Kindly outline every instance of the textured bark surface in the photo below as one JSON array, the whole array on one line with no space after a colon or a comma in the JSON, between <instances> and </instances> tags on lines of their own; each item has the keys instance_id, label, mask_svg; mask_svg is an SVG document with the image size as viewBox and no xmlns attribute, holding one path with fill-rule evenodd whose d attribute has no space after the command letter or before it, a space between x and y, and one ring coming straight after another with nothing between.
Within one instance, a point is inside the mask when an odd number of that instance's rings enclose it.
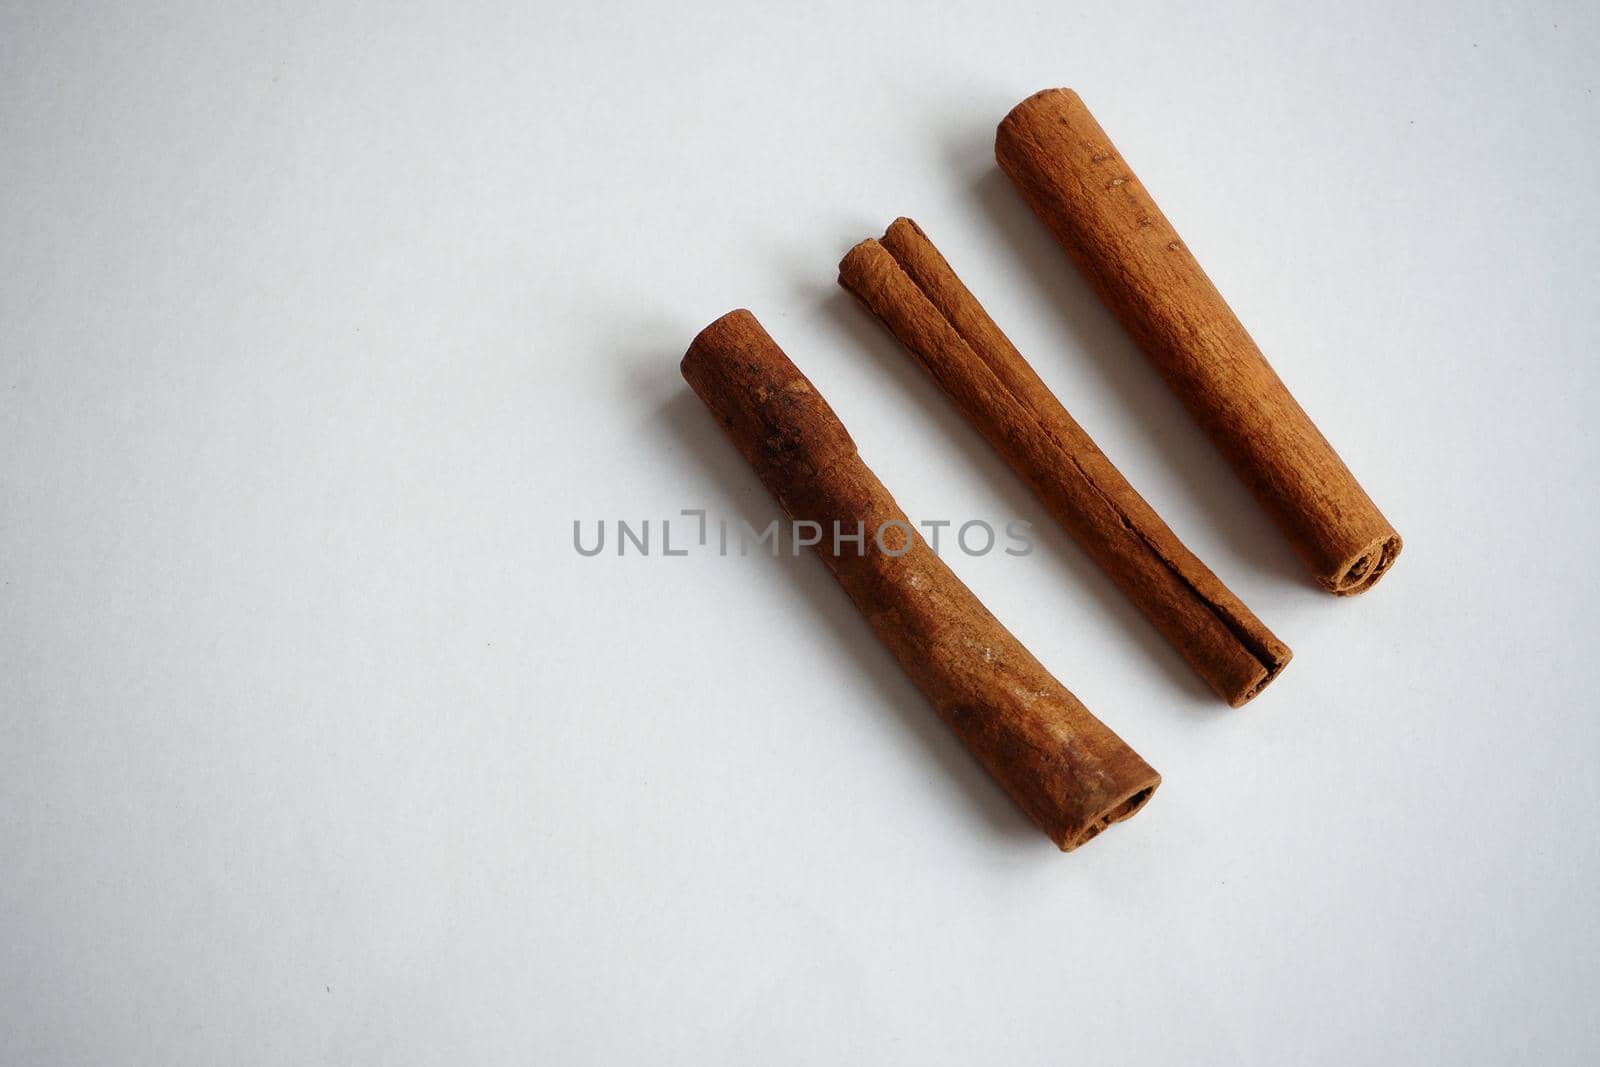
<instances>
[{"instance_id":1,"label":"textured bark surface","mask_svg":"<svg viewBox=\"0 0 1600 1067\"><path fill-rule=\"evenodd\" d=\"M1144 349L1169 384L1280 527L1323 587L1342 596L1368 590L1393 565L1403 542L1284 385L1163 214L1074 91L1059 88L1038 93L1015 107L997 128L996 155L1000 165L1100 295Z\"/></svg>"},{"instance_id":2,"label":"textured bark surface","mask_svg":"<svg viewBox=\"0 0 1600 1067\"><path fill-rule=\"evenodd\" d=\"M839 280L903 343L1079 544L1099 564L1220 697L1236 708L1258 694L1288 662L1292 653L1169 529L1067 412L915 223L903 217L891 225L881 240L866 240L850 251L840 264Z\"/></svg>"},{"instance_id":3,"label":"textured bark surface","mask_svg":"<svg viewBox=\"0 0 1600 1067\"><path fill-rule=\"evenodd\" d=\"M853 441L827 403L748 311L737 310L715 321L697 336L682 361L682 373L790 517L820 523L826 531L817 551L867 621L946 722L1018 804L1061 849L1069 851L1142 808L1160 782L1159 774L1091 713L1028 652L926 544L887 491L857 455ZM847 541L835 552L833 522L850 534L861 524L867 535L863 553ZM884 537L880 546L873 534L893 521Z\"/></svg>"}]
</instances>

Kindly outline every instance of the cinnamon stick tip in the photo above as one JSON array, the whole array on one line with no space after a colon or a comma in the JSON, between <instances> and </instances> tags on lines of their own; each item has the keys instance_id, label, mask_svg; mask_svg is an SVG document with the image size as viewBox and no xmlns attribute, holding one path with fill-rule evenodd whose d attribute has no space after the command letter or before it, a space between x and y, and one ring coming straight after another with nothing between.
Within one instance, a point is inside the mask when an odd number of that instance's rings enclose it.
<instances>
[{"instance_id":1,"label":"cinnamon stick tip","mask_svg":"<svg viewBox=\"0 0 1600 1067\"><path fill-rule=\"evenodd\" d=\"M1111 802L1101 811L1093 816L1087 824L1076 832L1056 839L1056 843L1062 852L1070 852L1096 837L1110 825L1129 819L1146 805L1162 781L1160 775L1152 770L1148 779Z\"/></svg>"},{"instance_id":2,"label":"cinnamon stick tip","mask_svg":"<svg viewBox=\"0 0 1600 1067\"><path fill-rule=\"evenodd\" d=\"M1263 660L1263 673L1250 687L1242 692L1232 696L1224 695L1230 708L1240 708L1262 693L1282 672L1293 658L1293 650L1279 642L1275 642L1271 652L1271 658Z\"/></svg>"},{"instance_id":3,"label":"cinnamon stick tip","mask_svg":"<svg viewBox=\"0 0 1600 1067\"><path fill-rule=\"evenodd\" d=\"M752 331L759 335L764 335L765 331L752 312L744 308L738 308L718 317L699 331L691 342L679 364L680 374L692 385L695 379L693 367L701 353L740 337L749 337Z\"/></svg>"},{"instance_id":4,"label":"cinnamon stick tip","mask_svg":"<svg viewBox=\"0 0 1600 1067\"><path fill-rule=\"evenodd\" d=\"M880 254L887 254L894 258L887 245L909 232L926 243L927 239L925 232L914 220L906 216L898 216L885 230L881 237L865 239L851 248L840 261L839 270L841 285L848 274L853 274L864 261Z\"/></svg>"},{"instance_id":5,"label":"cinnamon stick tip","mask_svg":"<svg viewBox=\"0 0 1600 1067\"><path fill-rule=\"evenodd\" d=\"M885 229L884 240L892 239L897 233L903 233L908 230L918 237L927 240L925 232L914 220L906 216L899 216Z\"/></svg>"},{"instance_id":6,"label":"cinnamon stick tip","mask_svg":"<svg viewBox=\"0 0 1600 1067\"><path fill-rule=\"evenodd\" d=\"M1318 581L1327 590L1338 596L1354 596L1370 590L1392 566L1403 548L1403 541L1399 535L1391 530L1368 545L1352 559L1348 561L1331 576L1319 576Z\"/></svg>"},{"instance_id":7,"label":"cinnamon stick tip","mask_svg":"<svg viewBox=\"0 0 1600 1067\"><path fill-rule=\"evenodd\" d=\"M886 252L878 238L867 238L854 245L841 259L838 266L838 278L841 285L848 289L850 288L847 279L858 274L863 266L881 253Z\"/></svg>"},{"instance_id":8,"label":"cinnamon stick tip","mask_svg":"<svg viewBox=\"0 0 1600 1067\"><path fill-rule=\"evenodd\" d=\"M1005 116L997 126L997 148L1000 140L1008 130L1034 111L1043 107L1057 107L1063 104L1082 106L1082 100L1073 89L1064 87L1055 87L1041 90L1029 96L1014 106Z\"/></svg>"}]
</instances>

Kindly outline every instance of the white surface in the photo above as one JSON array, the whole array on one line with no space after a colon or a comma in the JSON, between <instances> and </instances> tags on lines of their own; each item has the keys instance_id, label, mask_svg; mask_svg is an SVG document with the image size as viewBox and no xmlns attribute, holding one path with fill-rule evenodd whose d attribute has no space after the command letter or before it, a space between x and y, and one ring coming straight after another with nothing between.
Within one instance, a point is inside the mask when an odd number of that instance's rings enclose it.
<instances>
[{"instance_id":1,"label":"white surface","mask_svg":"<svg viewBox=\"0 0 1600 1067\"><path fill-rule=\"evenodd\" d=\"M1596 512L1600 227L1600 19L1593 4L1368 6L1323 16L1249 5L708 6L329 4L8 6L0 21L0 1005L4 1063L1594 1063L1600 1056ZM570 522L668 517L684 506L765 522L776 510L677 376L676 361L700 325L749 305L833 404L912 516L1034 520L1041 547L1030 559L950 557L955 568L1046 664L1167 776L1146 811L1069 857L1054 851L945 732L815 559L578 558ZM992 166L992 127L1025 94L1060 83L1080 90L1289 383L1407 539L1398 567L1369 597L1324 597ZM1259 702L1225 709L1062 534L883 332L835 289L837 257L901 212L917 218L1071 409L1182 537L1296 650L1295 663Z\"/></svg>"}]
</instances>

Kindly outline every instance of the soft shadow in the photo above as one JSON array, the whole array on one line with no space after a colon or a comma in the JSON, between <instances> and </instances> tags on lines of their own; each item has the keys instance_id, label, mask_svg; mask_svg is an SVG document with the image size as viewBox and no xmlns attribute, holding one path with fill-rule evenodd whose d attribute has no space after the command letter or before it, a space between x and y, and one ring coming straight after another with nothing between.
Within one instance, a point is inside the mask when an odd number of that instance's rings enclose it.
<instances>
[{"instance_id":1,"label":"soft shadow","mask_svg":"<svg viewBox=\"0 0 1600 1067\"><path fill-rule=\"evenodd\" d=\"M882 325L841 289L826 300L825 308L856 348L871 352L875 364L893 381L892 388L915 408L915 417L935 423L943 433L961 444L960 453L974 481L985 484L1001 495L1006 515L1031 522L1035 550L1026 565L1045 568L1048 580L1061 589L1063 597L1076 596L1081 589L1129 640L1138 647L1154 669L1186 698L1176 702L1189 711L1206 715L1217 705L1216 696L1107 575L1059 525L1025 483L964 418L931 377Z\"/></svg>"},{"instance_id":2,"label":"soft shadow","mask_svg":"<svg viewBox=\"0 0 1600 1067\"><path fill-rule=\"evenodd\" d=\"M1030 845L1049 845L1034 826L945 725L876 636L815 553L808 550L796 558L786 543L778 557L761 559L762 569L788 585L795 599L808 605L831 640L839 659L854 666L870 687L866 697L887 707L906 733L971 798L974 810L992 830ZM742 520L758 530L774 519L784 519L780 510L698 398L680 381L675 392L658 409L659 420L698 483L706 487L707 508L733 522ZM664 358L662 365L675 370L678 361Z\"/></svg>"},{"instance_id":3,"label":"soft shadow","mask_svg":"<svg viewBox=\"0 0 1600 1067\"><path fill-rule=\"evenodd\" d=\"M1179 474L1186 500L1212 528L1220 531L1230 554L1237 562L1303 588L1316 587L1288 543L1136 345L1002 173L992 165L974 180L974 195L984 215L1024 263L1039 305L1048 309L1072 343L1071 357L1089 361L1118 397L1122 409L1144 429L1165 463ZM1028 357L1042 366L1054 353L1034 353ZM1084 419L1086 430L1097 420Z\"/></svg>"}]
</instances>

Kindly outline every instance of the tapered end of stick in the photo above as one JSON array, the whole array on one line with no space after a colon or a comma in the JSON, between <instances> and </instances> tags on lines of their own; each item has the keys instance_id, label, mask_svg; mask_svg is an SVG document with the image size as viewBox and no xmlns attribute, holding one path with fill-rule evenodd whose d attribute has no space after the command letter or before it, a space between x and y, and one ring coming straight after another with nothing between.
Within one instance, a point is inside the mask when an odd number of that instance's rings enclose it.
<instances>
[{"instance_id":1,"label":"tapered end of stick","mask_svg":"<svg viewBox=\"0 0 1600 1067\"><path fill-rule=\"evenodd\" d=\"M1062 87L1045 89L1033 94L1014 106L998 124L996 139L996 157L1004 168L1006 161L1006 145L1015 138L1042 114L1057 112L1070 108L1079 109L1084 108L1081 99L1075 91L1069 88Z\"/></svg>"},{"instance_id":2,"label":"tapered end of stick","mask_svg":"<svg viewBox=\"0 0 1600 1067\"><path fill-rule=\"evenodd\" d=\"M882 252L881 243L875 238L867 238L851 248L841 260L838 266L838 281L841 286L855 295L856 291L852 281L863 273L866 264L878 256Z\"/></svg>"},{"instance_id":3,"label":"tapered end of stick","mask_svg":"<svg viewBox=\"0 0 1600 1067\"><path fill-rule=\"evenodd\" d=\"M841 458L855 455L855 445L835 413L749 310L739 308L716 319L697 334L680 363L681 374L692 389L710 409L759 476L769 484L803 484L814 474Z\"/></svg>"},{"instance_id":4,"label":"tapered end of stick","mask_svg":"<svg viewBox=\"0 0 1600 1067\"><path fill-rule=\"evenodd\" d=\"M1240 708L1251 701L1262 692L1278 677L1293 657L1292 651L1285 645L1274 637L1262 625L1261 630L1270 640L1270 645L1263 649L1261 656L1262 670L1258 680L1239 694L1222 694L1232 708Z\"/></svg>"},{"instance_id":5,"label":"tapered end of stick","mask_svg":"<svg viewBox=\"0 0 1600 1067\"><path fill-rule=\"evenodd\" d=\"M1070 852L1096 837L1112 824L1127 820L1140 811L1150 800L1161 781L1160 776L1151 771L1152 781L1142 785L1129 794L1120 798L1110 805L1091 822L1074 836L1056 841L1063 852Z\"/></svg>"},{"instance_id":6,"label":"tapered end of stick","mask_svg":"<svg viewBox=\"0 0 1600 1067\"><path fill-rule=\"evenodd\" d=\"M737 347L747 345L751 338L764 338L770 342L759 322L750 310L739 308L722 315L703 328L694 338L680 363L680 373L692 386L697 378L696 365L706 358L706 354L731 346Z\"/></svg>"},{"instance_id":7,"label":"tapered end of stick","mask_svg":"<svg viewBox=\"0 0 1600 1067\"><path fill-rule=\"evenodd\" d=\"M1336 571L1332 577L1319 576L1318 581L1324 588L1338 596L1354 596L1371 589L1392 566L1403 548L1403 540L1393 531L1374 541Z\"/></svg>"}]
</instances>

